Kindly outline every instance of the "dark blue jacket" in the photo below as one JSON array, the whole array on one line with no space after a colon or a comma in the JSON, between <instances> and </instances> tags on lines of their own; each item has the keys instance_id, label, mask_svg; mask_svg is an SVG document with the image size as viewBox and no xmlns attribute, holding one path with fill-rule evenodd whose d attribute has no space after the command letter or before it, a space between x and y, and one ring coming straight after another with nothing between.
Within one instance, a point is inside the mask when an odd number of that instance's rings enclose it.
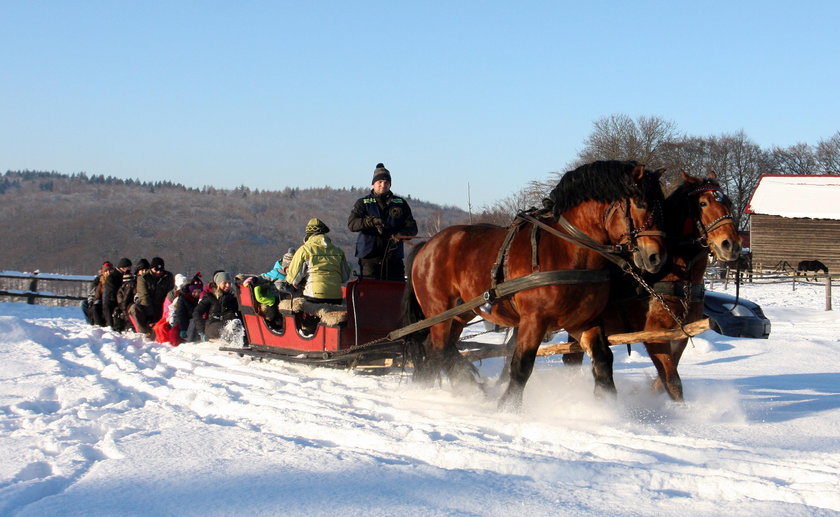
<instances>
[{"instance_id":1,"label":"dark blue jacket","mask_svg":"<svg viewBox=\"0 0 840 517\"><path fill-rule=\"evenodd\" d=\"M417 225L412 215L411 210L406 200L389 192L377 198L372 192L355 203L348 221L348 227L351 231L358 232L355 255L358 258L384 258L386 252L389 248L390 237L394 235L413 236L417 234ZM365 226L364 219L369 216L379 218L384 222L384 229L381 235L376 227ZM390 242L393 257L404 257L403 241Z\"/></svg>"}]
</instances>

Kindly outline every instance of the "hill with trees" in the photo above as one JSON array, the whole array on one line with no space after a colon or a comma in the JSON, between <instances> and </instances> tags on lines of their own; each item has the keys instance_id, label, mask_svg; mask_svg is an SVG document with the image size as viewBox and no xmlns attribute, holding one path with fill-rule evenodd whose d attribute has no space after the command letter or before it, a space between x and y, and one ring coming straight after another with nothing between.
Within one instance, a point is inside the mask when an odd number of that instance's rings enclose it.
<instances>
[{"instance_id":1,"label":"hill with trees","mask_svg":"<svg viewBox=\"0 0 840 517\"><path fill-rule=\"evenodd\" d=\"M82 173L69 175L52 172L28 171L8 171L0 177L0 242L0 270L42 271L71 274L93 274L104 260L116 261L125 255L135 262L139 257L163 256L168 270L188 274L201 271L207 276L217 269L239 272L266 272L289 247L296 247L301 243L306 222L313 217L321 218L331 229L330 238L345 251L352 266L356 235L346 229L350 209L357 198L367 194L368 189L338 189L329 187L310 189L287 188L281 191L261 191L242 186L231 190L208 187L197 189L165 181L143 182ZM442 206L408 197L422 236L430 236L444 226L468 221L469 215L459 208Z\"/></svg>"}]
</instances>

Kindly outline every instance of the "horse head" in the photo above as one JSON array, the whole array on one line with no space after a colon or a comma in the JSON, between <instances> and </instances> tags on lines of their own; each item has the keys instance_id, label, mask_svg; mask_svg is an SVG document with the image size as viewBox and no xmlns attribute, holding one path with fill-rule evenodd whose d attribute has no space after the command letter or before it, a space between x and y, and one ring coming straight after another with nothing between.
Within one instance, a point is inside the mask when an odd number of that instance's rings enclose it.
<instances>
[{"instance_id":1,"label":"horse head","mask_svg":"<svg viewBox=\"0 0 840 517\"><path fill-rule=\"evenodd\" d=\"M612 204L605 219L605 227L612 242L621 246L631 253L634 266L650 273L657 273L664 263L667 255L662 228L662 214L664 198L659 180L664 169L653 171L646 171L643 165L636 165L629 174L632 184L631 195Z\"/></svg>"},{"instance_id":2,"label":"horse head","mask_svg":"<svg viewBox=\"0 0 840 517\"><path fill-rule=\"evenodd\" d=\"M682 172L684 183L687 187L687 192L689 211L700 243L708 247L717 259L724 262L737 259L741 249L741 239L737 231L732 215L732 202L722 190L718 182L714 171L710 171L709 175L705 178L694 177Z\"/></svg>"}]
</instances>

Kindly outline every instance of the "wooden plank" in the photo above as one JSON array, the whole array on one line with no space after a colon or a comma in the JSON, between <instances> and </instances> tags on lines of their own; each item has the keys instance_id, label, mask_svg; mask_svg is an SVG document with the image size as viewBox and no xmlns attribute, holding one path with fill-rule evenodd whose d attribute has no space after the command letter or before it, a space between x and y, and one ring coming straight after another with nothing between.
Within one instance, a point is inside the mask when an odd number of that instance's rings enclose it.
<instances>
[{"instance_id":1,"label":"wooden plank","mask_svg":"<svg viewBox=\"0 0 840 517\"><path fill-rule=\"evenodd\" d=\"M608 340L611 346L615 346L646 341L668 341L674 339L679 339L687 336L694 336L710 329L710 320L708 318L685 325L685 332L681 329L669 329L653 331L644 331L616 334L608 336ZM481 343L467 343L475 348L465 349L460 353L471 362L495 357L507 357L512 351L503 346ZM548 356L561 354L585 352L576 341L542 346L537 351L537 356Z\"/></svg>"},{"instance_id":2,"label":"wooden plank","mask_svg":"<svg viewBox=\"0 0 840 517\"><path fill-rule=\"evenodd\" d=\"M647 341L668 341L698 334L710 329L710 320L708 318L685 325L685 331L682 329L672 329L615 334L608 336L609 346L614 346ZM570 353L578 353L584 351L578 343L561 343L554 345L544 346L539 349L537 355L542 356Z\"/></svg>"},{"instance_id":3,"label":"wooden plank","mask_svg":"<svg viewBox=\"0 0 840 517\"><path fill-rule=\"evenodd\" d=\"M653 331L644 331L620 334L614 334L607 337L611 345L616 345L633 343L647 341L668 341L696 335L706 331L710 329L710 320L706 318L692 323L686 324L683 329L676 329Z\"/></svg>"}]
</instances>

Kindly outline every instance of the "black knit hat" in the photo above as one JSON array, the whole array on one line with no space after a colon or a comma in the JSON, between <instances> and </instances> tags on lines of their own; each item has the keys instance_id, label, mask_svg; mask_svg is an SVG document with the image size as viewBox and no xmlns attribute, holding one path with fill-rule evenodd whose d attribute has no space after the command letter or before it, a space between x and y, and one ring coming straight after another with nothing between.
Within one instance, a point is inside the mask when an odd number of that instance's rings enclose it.
<instances>
[{"instance_id":1,"label":"black knit hat","mask_svg":"<svg viewBox=\"0 0 840 517\"><path fill-rule=\"evenodd\" d=\"M389 171L385 167L383 163L378 163L376 166L371 184L372 184L379 180L386 180L391 182L391 176Z\"/></svg>"},{"instance_id":2,"label":"black knit hat","mask_svg":"<svg viewBox=\"0 0 840 517\"><path fill-rule=\"evenodd\" d=\"M150 265L151 269L155 269L159 267L159 269L163 269L164 267L164 260L160 257L153 257Z\"/></svg>"},{"instance_id":3,"label":"black knit hat","mask_svg":"<svg viewBox=\"0 0 840 517\"><path fill-rule=\"evenodd\" d=\"M119 261L117 265L118 268L129 268L133 265L132 264L131 260L125 257L124 257L119 260Z\"/></svg>"},{"instance_id":4,"label":"black knit hat","mask_svg":"<svg viewBox=\"0 0 840 517\"><path fill-rule=\"evenodd\" d=\"M134 274L138 274L140 270L144 270L149 269L150 266L148 260L144 258L140 258L134 267Z\"/></svg>"}]
</instances>

